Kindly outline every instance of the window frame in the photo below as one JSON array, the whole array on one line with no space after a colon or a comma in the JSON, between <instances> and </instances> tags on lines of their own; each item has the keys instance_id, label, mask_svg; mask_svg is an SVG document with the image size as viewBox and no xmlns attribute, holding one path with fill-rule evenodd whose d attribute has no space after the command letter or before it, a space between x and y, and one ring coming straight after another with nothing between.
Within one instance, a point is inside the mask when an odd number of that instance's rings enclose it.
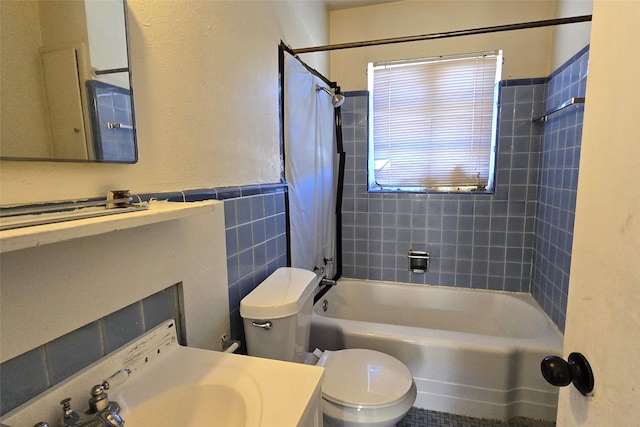
<instances>
[{"instance_id":1,"label":"window frame","mask_svg":"<svg viewBox=\"0 0 640 427\"><path fill-rule=\"evenodd\" d=\"M431 57L379 62L369 62L367 71L368 89L369 93L368 102L368 133L367 172L367 191L374 193L455 193L491 194L495 193L496 160L497 153L499 102L500 84L502 76L503 54L502 50L489 51ZM382 185L376 182L376 163L374 151L375 138L374 131L373 107L374 103L374 74L375 68L430 62L443 62L458 59L475 59L487 56L495 57L496 70L493 85L492 108L491 131L488 157L487 183L484 188L476 186L447 186L429 187L417 185L411 186Z\"/></svg>"}]
</instances>

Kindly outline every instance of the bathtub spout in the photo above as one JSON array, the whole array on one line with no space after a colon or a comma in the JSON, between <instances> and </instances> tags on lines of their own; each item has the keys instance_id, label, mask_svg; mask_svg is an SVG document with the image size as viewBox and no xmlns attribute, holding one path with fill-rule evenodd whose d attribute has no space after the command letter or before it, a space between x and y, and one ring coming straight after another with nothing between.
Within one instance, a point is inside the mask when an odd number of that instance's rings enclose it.
<instances>
[{"instance_id":1,"label":"bathtub spout","mask_svg":"<svg viewBox=\"0 0 640 427\"><path fill-rule=\"evenodd\" d=\"M319 286L335 286L337 285L337 281L336 280L332 280L327 278L322 278L319 284Z\"/></svg>"},{"instance_id":2,"label":"bathtub spout","mask_svg":"<svg viewBox=\"0 0 640 427\"><path fill-rule=\"evenodd\" d=\"M320 289L314 297L313 305L314 303L314 305L331 289L335 286L337 285L337 279L329 279L325 277L325 278L321 279L321 280L319 284Z\"/></svg>"}]
</instances>

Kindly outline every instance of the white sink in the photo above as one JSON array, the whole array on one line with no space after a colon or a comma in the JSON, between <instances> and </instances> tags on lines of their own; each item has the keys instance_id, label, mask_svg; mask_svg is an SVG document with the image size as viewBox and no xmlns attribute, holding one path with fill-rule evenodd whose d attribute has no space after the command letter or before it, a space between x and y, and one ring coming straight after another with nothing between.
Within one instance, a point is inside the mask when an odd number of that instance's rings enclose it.
<instances>
[{"instance_id":1,"label":"white sink","mask_svg":"<svg viewBox=\"0 0 640 427\"><path fill-rule=\"evenodd\" d=\"M212 425L235 426L261 426L263 401L260 387L249 373L228 362L213 360L211 366L196 362L209 354L206 352L183 348L177 348L172 355L164 360L156 362L122 385L116 393L111 393L110 398L119 402L122 408L121 415L129 425L180 426L203 425L203 421L209 420ZM242 357L234 356L231 361Z\"/></svg>"},{"instance_id":2,"label":"white sink","mask_svg":"<svg viewBox=\"0 0 640 427\"><path fill-rule=\"evenodd\" d=\"M222 385L208 385L193 385L183 386L166 391L142 403L126 413L126 421L131 424L140 425L147 423L151 425L169 425L174 426L195 424L200 420L210 420L221 425L250 426L260 424L261 407L256 412L253 405L246 401L244 396L233 388Z\"/></svg>"},{"instance_id":3,"label":"white sink","mask_svg":"<svg viewBox=\"0 0 640 427\"><path fill-rule=\"evenodd\" d=\"M117 385L112 381L108 391L109 399L118 402L121 408L120 414L127 426L182 427L220 426L229 427L269 427L320 426L322 421L320 388L324 372L323 368L305 365L186 347L178 345L172 321L168 321L82 371L63 383L52 388L0 418L0 422L13 427L32 425L43 420L52 425L58 425L61 413L59 402L66 397L72 397L71 406L78 411L86 411L90 387L127 368L132 373Z\"/></svg>"}]
</instances>

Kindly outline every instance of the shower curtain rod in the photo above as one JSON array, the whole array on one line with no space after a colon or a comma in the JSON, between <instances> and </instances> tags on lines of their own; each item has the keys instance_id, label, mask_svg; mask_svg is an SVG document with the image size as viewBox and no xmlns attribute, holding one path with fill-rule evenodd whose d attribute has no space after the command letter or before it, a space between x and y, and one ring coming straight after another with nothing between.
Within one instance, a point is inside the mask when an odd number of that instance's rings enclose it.
<instances>
[{"instance_id":1,"label":"shower curtain rod","mask_svg":"<svg viewBox=\"0 0 640 427\"><path fill-rule=\"evenodd\" d=\"M295 49L291 49L294 54L299 54L335 50L383 45L419 41L431 40L481 34L543 27L574 23L587 22L592 21L592 15L582 15L573 17L544 20L521 23L478 28L420 35L391 38L357 42L345 43Z\"/></svg>"}]
</instances>

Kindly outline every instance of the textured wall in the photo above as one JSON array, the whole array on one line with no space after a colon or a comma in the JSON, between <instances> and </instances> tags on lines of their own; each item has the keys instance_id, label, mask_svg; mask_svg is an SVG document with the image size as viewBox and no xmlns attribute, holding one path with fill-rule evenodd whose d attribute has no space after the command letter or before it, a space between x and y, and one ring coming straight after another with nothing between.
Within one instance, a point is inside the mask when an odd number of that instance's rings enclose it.
<instances>
[{"instance_id":1,"label":"textured wall","mask_svg":"<svg viewBox=\"0 0 640 427\"><path fill-rule=\"evenodd\" d=\"M188 1L184 2L128 0L132 72L140 159L136 165L84 164L41 162L36 163L3 161L0 170L0 205L101 196L112 188L127 188L139 193L277 182L280 178L278 46L281 40L293 46L325 44L328 40L328 16L321 2ZM327 54L305 56L305 60L322 72L328 72Z\"/></svg>"},{"instance_id":2,"label":"textured wall","mask_svg":"<svg viewBox=\"0 0 640 427\"><path fill-rule=\"evenodd\" d=\"M331 11L330 31L331 43L339 43L418 35L517 23L554 18L555 1L503 1L487 0L465 1L425 0L392 2L360 8ZM331 53L331 79L338 81L345 90L365 90L367 83L367 62L411 58L415 58L503 49L505 58L503 75L504 79L514 79L540 77L551 74L550 60L553 29L547 28L502 32L475 36L468 36L354 49L336 50Z\"/></svg>"}]
</instances>

